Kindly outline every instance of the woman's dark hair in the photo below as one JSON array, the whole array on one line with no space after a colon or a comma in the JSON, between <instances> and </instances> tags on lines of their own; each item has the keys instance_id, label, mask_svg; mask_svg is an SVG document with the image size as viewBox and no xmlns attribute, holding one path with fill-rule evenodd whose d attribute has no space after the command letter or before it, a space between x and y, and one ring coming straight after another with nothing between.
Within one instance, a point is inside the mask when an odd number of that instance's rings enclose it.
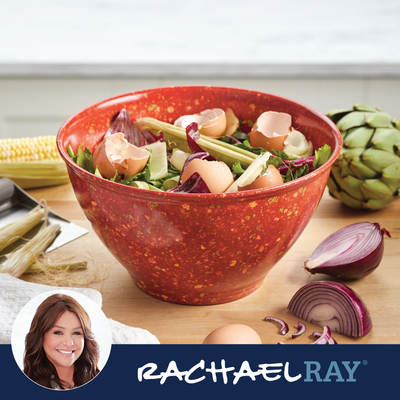
<instances>
[{"instance_id":1,"label":"woman's dark hair","mask_svg":"<svg viewBox=\"0 0 400 400\"><path fill-rule=\"evenodd\" d=\"M100 371L98 367L98 361L100 353L98 344L92 335L90 318L82 306L73 298L64 294L54 294L45 299L39 306L34 316L28 333L25 342L24 373L31 379L40 385L45 387L52 388L51 380L55 381L61 390L67 388L68 384L60 379L58 375L55 367L48 359L43 348L44 336L54 325L64 312L68 311L74 313L79 320L83 331L84 341L84 348L82 353L74 364L75 369L73 378L75 386L80 386L86 383L96 376Z\"/></svg>"}]
</instances>

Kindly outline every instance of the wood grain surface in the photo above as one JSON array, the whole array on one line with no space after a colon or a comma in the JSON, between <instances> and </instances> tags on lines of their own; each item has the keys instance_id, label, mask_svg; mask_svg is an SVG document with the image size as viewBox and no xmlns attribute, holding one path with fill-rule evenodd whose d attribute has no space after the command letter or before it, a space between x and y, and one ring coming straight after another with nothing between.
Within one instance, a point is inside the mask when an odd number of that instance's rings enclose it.
<instances>
[{"instance_id":1,"label":"wood grain surface","mask_svg":"<svg viewBox=\"0 0 400 400\"><path fill-rule=\"evenodd\" d=\"M155 335L162 344L200 344L211 331L223 325L234 323L241 323L250 326L258 332L264 344L272 344L282 341L288 343L310 343L314 340L312 331L322 329L306 322L307 332L296 339L291 339L291 334L296 332L298 318L287 310L288 303L298 289L312 280L334 280L325 275L309 275L303 270L303 265L321 241L336 230L353 223L365 221L378 223L390 232L391 238L385 237L385 248L382 262L372 274L362 279L351 281L341 281L357 292L368 306L373 322L373 330L364 338L352 338L337 334L333 335L339 344L391 344L400 343L400 200L383 210L372 212L349 209L325 193L314 215L303 233L293 247L271 271L257 291L242 299L225 304L208 306L192 306L169 303L154 298L142 292L134 283L124 268L105 247L90 227L76 199L70 183L56 187L28 190L29 194L38 200L46 199L52 211L76 224L89 229L88 234L48 254L53 261L67 258L88 261L88 269L74 272L58 281L58 286L88 286L101 291L103 298L103 310L106 316L127 325L146 329ZM281 336L277 324L263 321L266 316L274 316L284 319L289 325L289 334ZM28 281L55 284L43 277L26 274L21 278Z\"/></svg>"}]
</instances>

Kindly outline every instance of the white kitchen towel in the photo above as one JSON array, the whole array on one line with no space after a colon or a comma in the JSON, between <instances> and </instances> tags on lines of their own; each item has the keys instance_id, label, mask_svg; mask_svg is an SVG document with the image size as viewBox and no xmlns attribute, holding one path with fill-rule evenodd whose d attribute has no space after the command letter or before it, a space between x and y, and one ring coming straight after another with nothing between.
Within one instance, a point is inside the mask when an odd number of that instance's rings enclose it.
<instances>
[{"instance_id":1,"label":"white kitchen towel","mask_svg":"<svg viewBox=\"0 0 400 400\"><path fill-rule=\"evenodd\" d=\"M101 293L96 290L87 288L57 287L23 281L10 275L0 273L0 344L11 344L12 331L14 322L20 311L31 299L43 293L60 289L74 291L86 296L95 302L101 309L102 305L102 298ZM127 326L108 318L112 337L112 344L160 344L159 340L152 334L148 331L140 328Z\"/></svg>"}]
</instances>

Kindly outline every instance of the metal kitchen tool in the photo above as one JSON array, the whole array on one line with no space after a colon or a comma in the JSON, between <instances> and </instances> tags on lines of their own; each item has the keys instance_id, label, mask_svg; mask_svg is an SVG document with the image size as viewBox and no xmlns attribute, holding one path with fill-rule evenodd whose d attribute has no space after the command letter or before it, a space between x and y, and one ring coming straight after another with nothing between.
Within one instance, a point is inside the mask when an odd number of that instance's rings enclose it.
<instances>
[{"instance_id":1,"label":"metal kitchen tool","mask_svg":"<svg viewBox=\"0 0 400 400\"><path fill-rule=\"evenodd\" d=\"M0 227L4 226L19 219L39 204L35 199L30 196L21 188L8 178L0 178ZM61 227L61 231L51 245L47 248L45 252L49 252L88 233L88 230L74 224L49 210L48 221L51 224L58 223ZM4 255L10 252L24 243L21 239L4 249L0 254L0 264L4 263L7 259ZM24 236L28 239L32 238L40 228L40 223Z\"/></svg>"}]
</instances>

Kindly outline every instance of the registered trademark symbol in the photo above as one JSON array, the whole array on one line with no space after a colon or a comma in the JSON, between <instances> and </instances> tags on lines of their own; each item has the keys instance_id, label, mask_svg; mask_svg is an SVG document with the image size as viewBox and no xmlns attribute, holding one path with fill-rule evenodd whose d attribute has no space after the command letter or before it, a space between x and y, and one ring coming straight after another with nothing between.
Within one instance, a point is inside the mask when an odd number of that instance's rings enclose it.
<instances>
[{"instance_id":1,"label":"registered trademark symbol","mask_svg":"<svg viewBox=\"0 0 400 400\"><path fill-rule=\"evenodd\" d=\"M368 361L367 360L363 360L362 363L363 365L367 365L368 363Z\"/></svg>"}]
</instances>

